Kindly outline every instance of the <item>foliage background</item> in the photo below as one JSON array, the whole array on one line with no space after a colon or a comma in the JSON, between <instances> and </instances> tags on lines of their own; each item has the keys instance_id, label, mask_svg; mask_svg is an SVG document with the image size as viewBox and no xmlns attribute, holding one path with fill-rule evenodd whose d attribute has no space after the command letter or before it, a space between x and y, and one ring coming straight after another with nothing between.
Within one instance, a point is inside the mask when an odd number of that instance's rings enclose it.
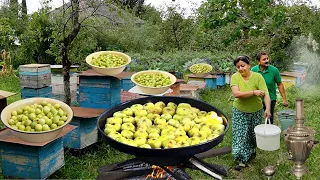
<instances>
[{"instance_id":1,"label":"foliage background","mask_svg":"<svg viewBox=\"0 0 320 180\"><path fill-rule=\"evenodd\" d=\"M216 71L234 71L232 60L237 56L243 54L249 55L252 59L253 64L257 63L254 58L256 53L263 50L269 52L272 60L272 64L276 66L281 70L290 70L294 62L305 61L302 56L309 51L313 53L316 61L307 63L315 63L319 61L319 49L315 50L309 49L299 54L292 47L295 38L312 36L315 42L320 42L319 8L311 6L304 1L290 1L294 3L289 6L289 1L283 0L277 1L258 1L242 0L238 2L234 0L212 0L204 1L198 9L190 16L185 16L185 10L177 5L160 9L155 8L137 1L115 1L105 0L106 4L115 6L110 14L117 14L118 18L111 18L104 14L105 18L98 16L92 16L86 20L79 34L73 43L69 52L69 58L74 64L86 69L84 58L90 53L100 50L113 50L125 52L131 55L136 61L130 65L129 69L136 71L150 68L171 71L182 71L186 68L182 67L185 63L194 59L208 59L212 65L216 65ZM14 58L13 64L16 69L20 64L33 63L41 63L60 64L59 50L60 52L61 27L65 21L58 10L53 10L45 0L43 8L32 14L22 13L23 5L11 0L9 3L3 3L0 10L0 48L9 51ZM83 9L82 19L91 11ZM93 7L95 3L88 3L88 7ZM166 66L170 62L172 66Z\"/></svg>"},{"instance_id":2,"label":"foliage background","mask_svg":"<svg viewBox=\"0 0 320 180\"><path fill-rule=\"evenodd\" d=\"M272 64L276 65L280 70L290 70L295 62L305 63L307 67L307 85L320 83L320 58L318 44L320 40L320 17L319 8L308 5L307 1L277 0L259 1L245 0L207 0L190 16L185 16L185 11L178 6L169 7L159 10L134 0L120 1L104 0L108 4L115 5L111 14L117 14L118 18L112 19L99 16L92 16L85 21L81 30L69 50L69 59L82 70L86 68L85 57L92 52L100 50L113 50L125 52L132 57L133 62L128 66L128 70L137 71L148 69L157 69L183 72L194 62L205 61L213 65L216 72L226 71L234 73L233 61L237 56L245 54L252 57L252 64L256 63L254 57L256 53L263 50L270 53ZM60 64L61 59L59 55L60 47L59 41L62 37L61 28L66 21L59 12L54 13L46 0L42 9L32 14L26 14L24 5L15 0L11 0L6 3L2 3L0 9L0 50L4 49L12 55L14 68L22 64L33 63L41 63ZM122 161L131 157L113 149L100 141L76 156L70 149L65 151L65 165L49 178L55 179L94 179L97 175L97 168L103 165ZM231 171L230 178L247 179L263 179L265 175L257 173L269 163L275 164L278 159L282 161L278 167L275 179L295 179L286 173L293 164L285 159L285 147L282 145L279 155L260 151L255 164L241 173ZM294 108L294 99L298 97L305 99L306 107L306 124L319 129L319 85L312 88L300 89L291 89L287 91L290 107ZM231 114L230 89L226 87L214 91L207 89L200 93L203 100L225 111L229 118ZM19 78L11 76L0 76L0 89L19 93ZM314 174L306 175L306 179L319 179L319 169L318 160L319 148L315 148L307 162L308 166ZM208 162L233 166L233 157L229 154L218 158L210 158ZM198 171L190 173L194 179L209 179L209 177ZM231 131L229 130L221 146L230 145L231 139ZM10 103L20 98L20 93L8 99ZM88 170L82 172L84 166ZM320 139L318 133L315 139ZM143 23L136 22L141 19Z\"/></svg>"}]
</instances>

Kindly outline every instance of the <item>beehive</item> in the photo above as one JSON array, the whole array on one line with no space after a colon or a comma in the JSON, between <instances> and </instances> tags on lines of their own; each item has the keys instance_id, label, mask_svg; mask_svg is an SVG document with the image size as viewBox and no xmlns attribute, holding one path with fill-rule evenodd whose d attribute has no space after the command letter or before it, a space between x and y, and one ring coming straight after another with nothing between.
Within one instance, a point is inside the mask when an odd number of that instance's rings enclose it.
<instances>
[{"instance_id":1,"label":"beehive","mask_svg":"<svg viewBox=\"0 0 320 180\"><path fill-rule=\"evenodd\" d=\"M131 80L131 76L126 76L128 77L124 77L121 81L121 89L125 90L126 91L127 91L134 87L135 85Z\"/></svg>"},{"instance_id":2,"label":"beehive","mask_svg":"<svg viewBox=\"0 0 320 180\"><path fill-rule=\"evenodd\" d=\"M120 102L121 83L119 78L111 76L107 76L95 73L91 70L89 70L79 74L78 102L80 107L89 108L107 109L119 104Z\"/></svg>"},{"instance_id":3,"label":"beehive","mask_svg":"<svg viewBox=\"0 0 320 180\"><path fill-rule=\"evenodd\" d=\"M41 143L31 143L25 142L13 136L9 129L2 130L0 133L0 150L1 158L2 174L7 177L15 178L32 179L44 179L48 177L64 165L64 152L62 136L74 129L74 126L68 124L64 129L62 133L55 139L49 142Z\"/></svg>"},{"instance_id":4,"label":"beehive","mask_svg":"<svg viewBox=\"0 0 320 180\"><path fill-rule=\"evenodd\" d=\"M226 82L225 81L225 74L223 73L217 73L215 74L217 77L216 82L217 86L224 86Z\"/></svg>"},{"instance_id":5,"label":"beehive","mask_svg":"<svg viewBox=\"0 0 320 180\"><path fill-rule=\"evenodd\" d=\"M51 85L51 71L50 64L28 64L24 65L20 65L19 68L19 74L20 84L21 88L26 88L24 87L31 88L41 88L46 87Z\"/></svg>"},{"instance_id":6,"label":"beehive","mask_svg":"<svg viewBox=\"0 0 320 180\"><path fill-rule=\"evenodd\" d=\"M77 107L72 107L74 114L72 121L68 123L77 127L69 133L63 137L64 147L70 148L73 149L82 149L88 146L97 142L98 140L98 132L96 124L97 122L97 117L105 111L106 110L100 109L85 108Z\"/></svg>"},{"instance_id":7,"label":"beehive","mask_svg":"<svg viewBox=\"0 0 320 180\"><path fill-rule=\"evenodd\" d=\"M52 87L50 86L46 86L48 87L36 88L30 88L24 87L26 88L21 88L21 98L24 99L34 97L44 97L51 98L52 96Z\"/></svg>"}]
</instances>

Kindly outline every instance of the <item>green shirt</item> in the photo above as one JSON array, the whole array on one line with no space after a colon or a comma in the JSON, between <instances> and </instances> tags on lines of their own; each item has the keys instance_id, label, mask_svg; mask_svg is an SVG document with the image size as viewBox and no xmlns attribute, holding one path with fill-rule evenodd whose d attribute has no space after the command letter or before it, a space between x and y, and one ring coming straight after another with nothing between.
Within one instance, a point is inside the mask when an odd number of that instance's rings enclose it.
<instances>
[{"instance_id":1,"label":"green shirt","mask_svg":"<svg viewBox=\"0 0 320 180\"><path fill-rule=\"evenodd\" d=\"M251 92L254 90L261 90L265 92L265 94L268 94L268 90L266 86L265 80L263 78L259 73L251 72L251 76L250 76L248 81L245 81L239 72L238 72L234 74L233 74L231 78L230 86L237 86L241 92ZM251 113L254 112L258 111L263 108L261 97L257 96L254 95L247 98L235 98L233 105L234 107L243 112Z\"/></svg>"},{"instance_id":2,"label":"green shirt","mask_svg":"<svg viewBox=\"0 0 320 180\"><path fill-rule=\"evenodd\" d=\"M277 99L276 92L277 83L281 83L281 76L279 71L276 67L269 65L265 71L263 73L260 69L259 65L253 66L251 70L254 72L257 72L261 74L265 80L266 82L267 87L269 92L270 98L271 100L275 100Z\"/></svg>"}]
</instances>

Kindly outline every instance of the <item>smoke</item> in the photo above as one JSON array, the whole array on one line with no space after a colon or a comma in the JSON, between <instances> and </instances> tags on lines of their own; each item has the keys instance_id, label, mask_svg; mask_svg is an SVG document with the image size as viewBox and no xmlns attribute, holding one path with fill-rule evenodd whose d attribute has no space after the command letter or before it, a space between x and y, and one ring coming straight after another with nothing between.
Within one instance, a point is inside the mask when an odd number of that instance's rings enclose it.
<instances>
[{"instance_id":1,"label":"smoke","mask_svg":"<svg viewBox=\"0 0 320 180\"><path fill-rule=\"evenodd\" d=\"M291 50L290 54L291 53L293 53L296 58L294 59L295 63L301 67L303 67L303 70L305 74L304 83L305 86L311 85L320 84L320 59L319 48L318 44L313 38L312 34L310 33L308 37L301 35L303 36L296 37L294 38L290 48Z\"/></svg>"}]
</instances>

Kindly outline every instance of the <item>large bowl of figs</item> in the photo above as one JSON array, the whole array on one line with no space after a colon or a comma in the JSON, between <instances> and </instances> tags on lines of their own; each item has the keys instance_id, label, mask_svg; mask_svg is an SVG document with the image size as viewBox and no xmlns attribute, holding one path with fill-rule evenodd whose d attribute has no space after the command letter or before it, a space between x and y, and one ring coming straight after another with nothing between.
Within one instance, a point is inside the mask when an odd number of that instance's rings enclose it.
<instances>
[{"instance_id":1,"label":"large bowl of figs","mask_svg":"<svg viewBox=\"0 0 320 180\"><path fill-rule=\"evenodd\" d=\"M212 66L206 63L200 63L196 64L193 64L193 65L189 67L190 72L194 75L198 77L205 77L209 75L213 68Z\"/></svg>"},{"instance_id":2,"label":"large bowl of figs","mask_svg":"<svg viewBox=\"0 0 320 180\"><path fill-rule=\"evenodd\" d=\"M87 56L86 59L87 64L89 64L92 68L92 69L98 73L105 75L109 75L111 76L116 75L122 72L131 61L131 57L124 53L115 51L98 51Z\"/></svg>"},{"instance_id":3,"label":"large bowl of figs","mask_svg":"<svg viewBox=\"0 0 320 180\"><path fill-rule=\"evenodd\" d=\"M155 95L165 93L170 87L172 85L176 82L176 77L170 73L166 72L167 71L151 70L147 70L145 71L141 71L136 73L131 76L131 80L142 92L143 93L149 95Z\"/></svg>"},{"instance_id":4,"label":"large bowl of figs","mask_svg":"<svg viewBox=\"0 0 320 180\"><path fill-rule=\"evenodd\" d=\"M21 140L32 143L41 143L50 141L57 137L62 131L65 126L71 121L73 116L73 112L71 108L66 104L58 100L53 99L49 98L40 98L29 98L21 100L15 102L10 104L4 108L1 114L1 119L4 125L11 130L12 134Z\"/></svg>"}]
</instances>

